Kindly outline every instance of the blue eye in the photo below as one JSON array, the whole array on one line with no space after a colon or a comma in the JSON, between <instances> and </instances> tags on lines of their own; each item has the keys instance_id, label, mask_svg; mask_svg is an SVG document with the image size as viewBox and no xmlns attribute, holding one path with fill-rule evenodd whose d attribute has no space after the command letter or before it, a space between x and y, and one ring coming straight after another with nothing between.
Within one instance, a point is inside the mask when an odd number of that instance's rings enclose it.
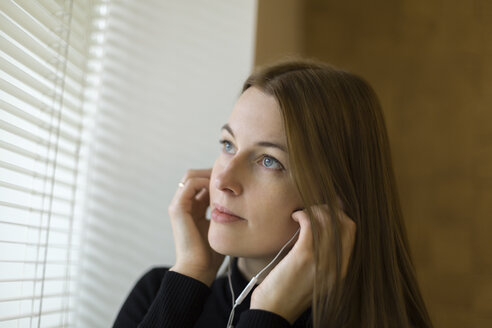
<instances>
[{"instance_id":1,"label":"blue eye","mask_svg":"<svg viewBox=\"0 0 492 328\"><path fill-rule=\"evenodd\" d=\"M280 171L284 170L284 168L282 164L276 159L271 156L264 154L263 154L260 160L260 165L264 166L265 168L270 169L276 171ZM230 141L223 139L222 139L218 142L223 145L222 148L225 153L230 154L234 154L234 147Z\"/></svg>"},{"instance_id":2,"label":"blue eye","mask_svg":"<svg viewBox=\"0 0 492 328\"><path fill-rule=\"evenodd\" d=\"M226 153L231 153L231 152L233 148L232 144L227 140L219 140L219 142L223 145L223 149L224 149Z\"/></svg>"},{"instance_id":3,"label":"blue eye","mask_svg":"<svg viewBox=\"0 0 492 328\"><path fill-rule=\"evenodd\" d=\"M277 160L274 158L267 155L264 155L264 156L261 161L263 166L264 166L267 168L277 170L282 170L283 168L282 164Z\"/></svg>"}]
</instances>

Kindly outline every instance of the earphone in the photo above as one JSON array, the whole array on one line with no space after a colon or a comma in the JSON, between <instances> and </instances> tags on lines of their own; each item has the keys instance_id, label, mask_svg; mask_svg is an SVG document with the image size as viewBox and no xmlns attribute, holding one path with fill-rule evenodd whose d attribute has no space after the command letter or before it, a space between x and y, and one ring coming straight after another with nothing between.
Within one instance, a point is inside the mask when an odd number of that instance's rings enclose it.
<instances>
[{"instance_id":1,"label":"earphone","mask_svg":"<svg viewBox=\"0 0 492 328\"><path fill-rule=\"evenodd\" d=\"M227 328L233 328L232 321L233 321L235 308L244 300L253 288L259 277L264 271L274 263L283 251L292 241L300 232L300 227L296 232L282 248L271 262L256 275L253 277L234 302L234 292L232 287L231 276L231 259L229 255L228 272L228 277L229 285L232 297L232 309L228 321Z\"/></svg>"}]
</instances>

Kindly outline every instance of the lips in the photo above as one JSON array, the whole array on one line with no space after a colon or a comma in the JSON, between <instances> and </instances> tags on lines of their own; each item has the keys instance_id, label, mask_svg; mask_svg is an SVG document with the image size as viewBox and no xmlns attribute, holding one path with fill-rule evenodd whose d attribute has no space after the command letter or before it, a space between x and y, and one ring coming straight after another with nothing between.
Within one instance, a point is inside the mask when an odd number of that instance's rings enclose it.
<instances>
[{"instance_id":1,"label":"lips","mask_svg":"<svg viewBox=\"0 0 492 328\"><path fill-rule=\"evenodd\" d=\"M245 219L239 216L233 212L222 206L217 203L214 203L214 208L220 212L224 213L228 215L233 216L239 219L245 220Z\"/></svg>"}]
</instances>

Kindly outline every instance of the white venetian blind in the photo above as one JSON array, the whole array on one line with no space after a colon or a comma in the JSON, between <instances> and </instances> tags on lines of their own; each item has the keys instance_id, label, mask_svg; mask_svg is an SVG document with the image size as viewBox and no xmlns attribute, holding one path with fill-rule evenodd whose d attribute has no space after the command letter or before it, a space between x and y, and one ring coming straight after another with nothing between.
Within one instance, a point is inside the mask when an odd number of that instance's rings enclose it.
<instances>
[{"instance_id":1,"label":"white venetian blind","mask_svg":"<svg viewBox=\"0 0 492 328\"><path fill-rule=\"evenodd\" d=\"M127 294L140 275L151 266L170 265L174 262L174 248L167 208L179 180L188 168L210 167L219 151L219 128L226 122L244 80L252 68L256 10L256 0L0 0L0 327L110 327Z\"/></svg>"},{"instance_id":2,"label":"white venetian blind","mask_svg":"<svg viewBox=\"0 0 492 328\"><path fill-rule=\"evenodd\" d=\"M172 266L175 261L174 243L167 209L179 181L189 168L204 168L212 166L219 153L220 128L226 121L240 92L242 83L251 71L254 51L256 12L256 0L113 0L109 6L103 53L102 72L98 90L97 114L94 121L94 132L88 168L88 191L86 199L86 224L80 301L78 308L84 315L79 321L81 327L110 327L126 297L135 283L145 271L154 266Z\"/></svg>"},{"instance_id":3,"label":"white venetian blind","mask_svg":"<svg viewBox=\"0 0 492 328\"><path fill-rule=\"evenodd\" d=\"M0 87L0 327L65 327L71 322L74 310L74 300L77 289L77 264L83 225L77 206L83 185L84 121L87 117L84 101L84 94L87 86L90 37L98 27L93 24L98 15L96 2L88 0L1 0L0 5L0 66L1 70Z\"/></svg>"}]
</instances>

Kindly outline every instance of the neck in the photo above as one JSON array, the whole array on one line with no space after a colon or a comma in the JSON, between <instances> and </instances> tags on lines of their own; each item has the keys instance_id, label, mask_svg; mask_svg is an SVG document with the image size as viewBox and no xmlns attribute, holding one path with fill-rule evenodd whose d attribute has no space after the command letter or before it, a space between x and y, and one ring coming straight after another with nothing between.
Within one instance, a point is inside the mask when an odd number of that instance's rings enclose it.
<instances>
[{"instance_id":1,"label":"neck","mask_svg":"<svg viewBox=\"0 0 492 328\"><path fill-rule=\"evenodd\" d=\"M251 258L239 257L237 264L239 270L244 277L249 281L262 270L272 261L274 257L268 258ZM281 255L269 268L264 271L258 279L258 284L262 282L265 277L269 274L282 259L285 255Z\"/></svg>"}]
</instances>

